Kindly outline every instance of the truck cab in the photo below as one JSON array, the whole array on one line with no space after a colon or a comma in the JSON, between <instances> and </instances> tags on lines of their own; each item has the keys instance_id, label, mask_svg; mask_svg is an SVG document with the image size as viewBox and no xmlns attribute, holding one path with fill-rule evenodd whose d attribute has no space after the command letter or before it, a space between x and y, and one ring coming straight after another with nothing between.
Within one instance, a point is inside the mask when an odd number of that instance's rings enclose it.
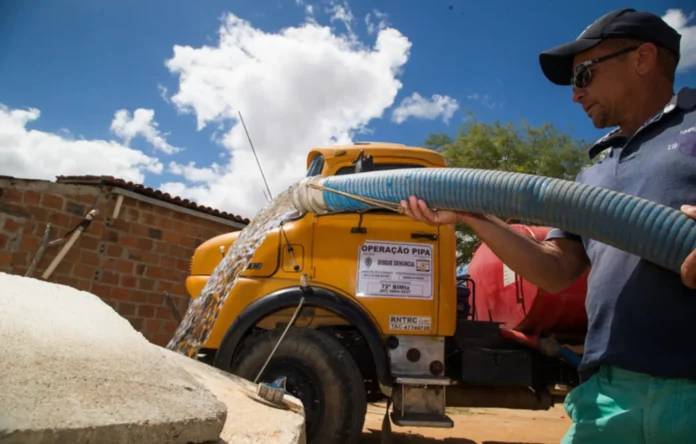
<instances>
[{"instance_id":1,"label":"truck cab","mask_svg":"<svg viewBox=\"0 0 696 444\"><path fill-rule=\"evenodd\" d=\"M391 211L376 209L359 213L335 213L327 215L306 214L269 233L235 286L220 314L204 347L207 353L217 350L233 319L256 298L291 285L296 285L303 274L307 274L315 285L324 286L352 298L368 312L382 332L399 323L390 317L420 316L423 320L419 328L422 333L449 335L454 333L456 304L456 245L454 228L448 226L432 227ZM446 167L446 162L441 155L431 150L384 143L365 143L343 147L315 148L308 154L306 176L332 176L399 168ZM239 237L239 232L231 232L209 239L195 250L186 284L189 295L196 298L230 246ZM391 267L399 268L400 281L385 287L375 284L386 260L393 260ZM408 280L409 265L415 270L416 262L406 264L404 260L415 256L403 252L404 246L423 250L418 263L420 269L417 284ZM312 326L339 321L323 317L313 320ZM398 311L386 303L390 297L399 301ZM265 327L277 319L265 319Z\"/></svg>"},{"instance_id":2,"label":"truck cab","mask_svg":"<svg viewBox=\"0 0 696 444\"><path fill-rule=\"evenodd\" d=\"M554 403L547 387L573 381L573 367L551 353L543 353L529 327L515 330L516 319L494 319L496 299L487 298L471 273L457 278L456 239L453 226L429 226L392 211L378 208L369 211L297 214L269 232L227 297L202 348L200 358L222 369L254 381L263 368L260 381L285 381L287 391L300 399L305 407L308 443L358 443L368 402L388 398L394 403L390 421L399 426L452 427L446 406L491 406L521 408L548 408ZM388 143L358 143L353 145L313 148L307 155L306 176L348 175L390 169L447 167L444 157L433 150ZM239 233L234 231L209 239L195 250L185 288L195 300ZM475 270L490 270L492 265L472 261ZM294 323L279 345L279 337L292 318ZM515 277L515 288L531 290ZM300 299L305 303L296 314ZM274 349L273 358L263 367Z\"/></svg>"}]
</instances>

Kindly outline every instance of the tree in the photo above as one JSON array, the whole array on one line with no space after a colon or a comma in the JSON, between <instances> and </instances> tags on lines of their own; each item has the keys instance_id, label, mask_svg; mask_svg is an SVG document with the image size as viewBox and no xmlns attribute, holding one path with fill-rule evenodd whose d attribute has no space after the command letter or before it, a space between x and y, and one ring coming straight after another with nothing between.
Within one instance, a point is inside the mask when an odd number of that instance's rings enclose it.
<instances>
[{"instance_id":1,"label":"tree","mask_svg":"<svg viewBox=\"0 0 696 444\"><path fill-rule=\"evenodd\" d=\"M455 140L444 134L431 134L424 143L426 147L442 153L451 167L500 170L573 180L579 172L591 163L588 154L589 144L582 139L573 139L572 132L564 133L549 122L535 128L524 120L518 125L513 122L502 124L497 121L493 123L480 123L470 114L470 119L459 128ZM480 240L466 225L457 224L457 237L458 265L464 264L470 261L474 247Z\"/></svg>"},{"instance_id":2,"label":"tree","mask_svg":"<svg viewBox=\"0 0 696 444\"><path fill-rule=\"evenodd\" d=\"M424 144L425 147L438 151L444 146L448 145L452 143L452 139L446 134L437 133L435 134L431 134L426 140Z\"/></svg>"}]
</instances>

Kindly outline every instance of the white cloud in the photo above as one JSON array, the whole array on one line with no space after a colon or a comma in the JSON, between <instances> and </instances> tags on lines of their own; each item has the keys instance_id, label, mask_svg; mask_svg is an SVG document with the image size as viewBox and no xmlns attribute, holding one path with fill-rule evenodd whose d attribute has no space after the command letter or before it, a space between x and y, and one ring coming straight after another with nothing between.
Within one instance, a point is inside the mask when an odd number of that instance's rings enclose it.
<instances>
[{"instance_id":1,"label":"white cloud","mask_svg":"<svg viewBox=\"0 0 696 444\"><path fill-rule=\"evenodd\" d=\"M497 106L503 107L500 105L494 102L488 94L483 94L475 93L467 96L467 99L471 100L476 101L489 108L493 109Z\"/></svg>"},{"instance_id":2,"label":"white cloud","mask_svg":"<svg viewBox=\"0 0 696 444\"><path fill-rule=\"evenodd\" d=\"M305 13L305 18L308 23L316 24L316 20L314 16L314 6L310 4L305 3L304 0L296 0L296 5L301 6L299 7L304 7Z\"/></svg>"},{"instance_id":3,"label":"white cloud","mask_svg":"<svg viewBox=\"0 0 696 444\"><path fill-rule=\"evenodd\" d=\"M335 21L339 21L343 23L349 33L353 34L352 28L352 24L354 20L353 14L347 2L345 0L342 5L332 1L331 3L331 7L326 9L328 13L329 11L332 15L331 18L331 22Z\"/></svg>"},{"instance_id":4,"label":"white cloud","mask_svg":"<svg viewBox=\"0 0 696 444\"><path fill-rule=\"evenodd\" d=\"M160 188L207 205L250 217L265 204L264 184L237 113L241 111L274 196L304 175L307 152L314 146L351 143L353 135L363 130L371 120L382 117L386 109L391 107L402 85L397 77L409 57L411 42L396 29L380 29L373 47L354 42L351 34L336 34L328 27L309 22L274 33L263 32L232 14L227 14L219 30L219 41L212 47L175 46L172 58L165 62L169 70L179 76L178 90L169 99L180 112L195 114L198 130L210 125L224 126L216 138L229 152L229 161L223 165L204 166L171 164L169 169L189 182L164 183ZM348 20L345 5L334 5L335 16Z\"/></svg>"},{"instance_id":5,"label":"white cloud","mask_svg":"<svg viewBox=\"0 0 696 444\"><path fill-rule=\"evenodd\" d=\"M454 113L459 107L458 101L450 97L437 94L432 95L430 99L426 99L416 92L409 97L404 98L399 107L394 110L392 114L392 120L397 123L402 123L410 117L433 120L441 116L443 121L447 123Z\"/></svg>"},{"instance_id":6,"label":"white cloud","mask_svg":"<svg viewBox=\"0 0 696 444\"><path fill-rule=\"evenodd\" d=\"M162 172L163 166L158 160L114 141L75 139L68 130L62 129L58 132L67 136L27 128L27 125L40 117L40 110L32 108L26 110L10 109L0 103L0 174L24 178L53 180L60 175L110 175L136 182L142 182L147 172L158 174Z\"/></svg>"},{"instance_id":7,"label":"white cloud","mask_svg":"<svg viewBox=\"0 0 696 444\"><path fill-rule=\"evenodd\" d=\"M368 34L372 35L379 31L388 27L387 14L384 13L374 8L372 13L368 13L365 18L365 23L367 28ZM377 24L373 19L372 14L377 21Z\"/></svg>"},{"instance_id":8,"label":"white cloud","mask_svg":"<svg viewBox=\"0 0 696 444\"><path fill-rule=\"evenodd\" d=\"M157 86L158 89L160 93L160 97L163 98L161 99L167 103L170 103L168 96L167 97L168 92L168 88L158 83Z\"/></svg>"},{"instance_id":9,"label":"white cloud","mask_svg":"<svg viewBox=\"0 0 696 444\"><path fill-rule=\"evenodd\" d=\"M113 133L122 138L125 144L128 145L132 139L138 136L142 136L156 149L168 154L172 154L181 151L181 149L168 144L157 128L158 124L154 119L154 110L141 108L134 111L133 116L126 110L118 110L115 114L110 128Z\"/></svg>"},{"instance_id":10,"label":"white cloud","mask_svg":"<svg viewBox=\"0 0 696 444\"><path fill-rule=\"evenodd\" d=\"M693 12L687 15L681 9L668 9L662 17L665 22L674 28L682 35L680 48L681 56L678 68L678 72L682 72L690 69L696 67L696 23L688 27L688 23L696 17L696 13Z\"/></svg>"},{"instance_id":11,"label":"white cloud","mask_svg":"<svg viewBox=\"0 0 696 444\"><path fill-rule=\"evenodd\" d=\"M219 164L214 163L209 167L200 168L195 166L195 162L190 162L186 165L178 164L175 162L170 162L169 167L170 172L174 174L183 176L187 181L197 183L205 183L214 181L219 176L224 173L224 169Z\"/></svg>"}]
</instances>

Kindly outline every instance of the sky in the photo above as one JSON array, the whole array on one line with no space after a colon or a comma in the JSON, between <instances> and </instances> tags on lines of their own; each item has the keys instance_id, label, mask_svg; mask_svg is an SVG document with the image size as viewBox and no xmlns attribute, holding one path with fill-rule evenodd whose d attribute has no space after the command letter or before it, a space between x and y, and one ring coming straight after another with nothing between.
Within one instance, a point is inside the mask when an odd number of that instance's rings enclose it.
<instances>
[{"instance_id":1,"label":"sky","mask_svg":"<svg viewBox=\"0 0 696 444\"><path fill-rule=\"evenodd\" d=\"M307 152L313 147L367 141L382 141L421 146L430 133L445 133L454 136L471 111L482 122L526 120L535 125L551 122L579 137L594 141L606 132L594 128L580 106L572 102L570 88L553 85L544 78L538 63L538 52L576 38L591 22L610 10L626 7L625 3L612 0L577 2L488 0L482 1L446 0L254 0L164 0L101 2L69 0L0 1L0 175L52 180L61 175L108 175L139 183L250 219L265 204L263 180L237 113L241 113L274 196L305 175ZM682 54L675 87L696 86L696 6L690 1L635 0L629 7L656 13L682 33Z\"/></svg>"}]
</instances>

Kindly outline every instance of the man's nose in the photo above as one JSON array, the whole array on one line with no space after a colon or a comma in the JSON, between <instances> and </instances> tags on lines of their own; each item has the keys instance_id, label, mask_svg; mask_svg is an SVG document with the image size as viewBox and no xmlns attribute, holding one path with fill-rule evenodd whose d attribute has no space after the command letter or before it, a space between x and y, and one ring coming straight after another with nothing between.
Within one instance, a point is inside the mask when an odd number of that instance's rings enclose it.
<instances>
[{"instance_id":1,"label":"man's nose","mask_svg":"<svg viewBox=\"0 0 696 444\"><path fill-rule=\"evenodd\" d=\"M584 89L580 88L573 87L573 94L572 98L574 102L579 103L581 103L585 95L585 93Z\"/></svg>"}]
</instances>

